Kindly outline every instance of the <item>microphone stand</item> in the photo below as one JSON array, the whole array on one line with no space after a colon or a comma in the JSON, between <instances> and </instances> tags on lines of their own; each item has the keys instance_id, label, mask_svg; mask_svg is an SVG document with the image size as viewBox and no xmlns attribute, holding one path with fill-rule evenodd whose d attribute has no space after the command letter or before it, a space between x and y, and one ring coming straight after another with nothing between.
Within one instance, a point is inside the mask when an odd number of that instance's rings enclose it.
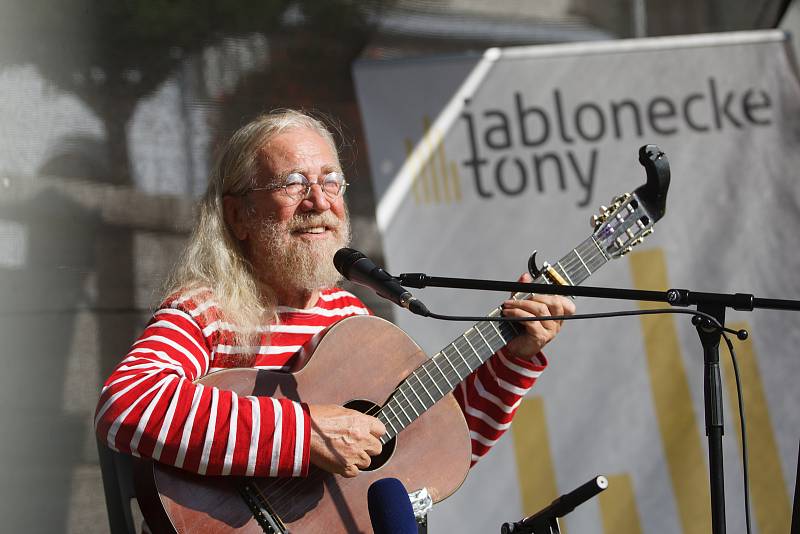
<instances>
[{"instance_id":1,"label":"microphone stand","mask_svg":"<svg viewBox=\"0 0 800 534\"><path fill-rule=\"evenodd\" d=\"M501 527L501 534L560 534L560 527L558 519L573 511L577 507L607 488L609 483L605 476L600 475L591 480L572 491L557 498L549 505L533 515L516 522L506 522Z\"/></svg>"},{"instance_id":2,"label":"microphone stand","mask_svg":"<svg viewBox=\"0 0 800 534\"><path fill-rule=\"evenodd\" d=\"M595 287L542 284L459 278L432 277L422 273L403 273L396 278L402 286L417 288L433 287L550 294L610 299L664 302L673 306L696 306L698 311L711 315L724 326L726 308L743 311L751 311L757 308L800 311L800 301L794 300L756 298L751 294L738 293L731 294L696 292L683 289L670 289L666 291L653 291ZM721 335L721 330L709 320L698 316L693 318L703 350L704 358L704 394L706 434L708 439L709 468L712 532L716 534L725 534L725 510L722 438L723 432L722 390L719 366L719 343ZM747 339L748 333L743 330L736 333L739 339Z\"/></svg>"}]
</instances>

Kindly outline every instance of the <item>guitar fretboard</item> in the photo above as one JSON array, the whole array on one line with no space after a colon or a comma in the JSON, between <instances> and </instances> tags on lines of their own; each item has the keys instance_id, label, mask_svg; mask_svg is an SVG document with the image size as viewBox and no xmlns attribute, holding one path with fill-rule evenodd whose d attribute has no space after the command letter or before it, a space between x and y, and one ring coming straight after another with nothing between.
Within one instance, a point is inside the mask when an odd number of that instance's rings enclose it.
<instances>
[{"instance_id":1,"label":"guitar fretboard","mask_svg":"<svg viewBox=\"0 0 800 534\"><path fill-rule=\"evenodd\" d=\"M377 415L387 428L387 433L380 439L384 445L457 386L463 380L518 334L517 327L511 322L482 321L477 323L414 371L402 382L381 409ZM571 286L579 284L610 260L592 235L552 266ZM517 293L512 298L519 299L529 298L530 293ZM502 313L499 307L490 311L489 316L496 317ZM545 283L544 277L540 276L534 282Z\"/></svg>"}]
</instances>

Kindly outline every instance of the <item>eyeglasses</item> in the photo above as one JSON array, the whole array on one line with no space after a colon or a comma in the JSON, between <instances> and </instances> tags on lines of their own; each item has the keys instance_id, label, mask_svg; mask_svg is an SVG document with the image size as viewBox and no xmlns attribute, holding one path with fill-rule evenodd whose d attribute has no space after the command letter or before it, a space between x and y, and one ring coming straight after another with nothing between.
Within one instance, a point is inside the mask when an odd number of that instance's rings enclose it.
<instances>
[{"instance_id":1,"label":"eyeglasses","mask_svg":"<svg viewBox=\"0 0 800 534\"><path fill-rule=\"evenodd\" d=\"M324 175L321 182L310 182L306 176L299 172L293 172L288 175L283 183L248 189L244 194L254 191L273 191L283 189L283 193L290 199L295 202L299 202L310 197L312 185L318 184L329 200L334 200L345 192L346 188L349 184L345 180L343 173L334 171Z\"/></svg>"}]
</instances>

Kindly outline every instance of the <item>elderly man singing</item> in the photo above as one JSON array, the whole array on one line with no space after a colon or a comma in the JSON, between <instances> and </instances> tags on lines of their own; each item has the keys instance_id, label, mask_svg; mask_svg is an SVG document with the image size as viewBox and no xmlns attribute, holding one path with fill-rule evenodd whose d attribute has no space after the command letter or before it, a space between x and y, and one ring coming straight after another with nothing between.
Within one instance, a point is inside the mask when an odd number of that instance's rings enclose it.
<instances>
[{"instance_id":1,"label":"elderly man singing","mask_svg":"<svg viewBox=\"0 0 800 534\"><path fill-rule=\"evenodd\" d=\"M98 438L111 448L198 475L230 475L284 479L313 476L321 470L345 477L357 477L382 450L381 438L388 430L378 418L334 404L311 404L277 395L238 395L229 389L198 383L198 379L218 370L237 367L288 371L307 358L328 328L344 318L371 313L357 297L335 286L340 277L331 262L335 252L348 244L350 229L344 195L349 185L342 169L331 132L314 117L294 110L282 110L261 116L236 132L225 146L211 174L208 190L199 205L198 220L182 257L171 276L165 297L142 334L106 382L99 400L95 421ZM520 400L548 364L540 350L559 333L560 321L517 323L519 333L453 389L470 431L473 464L481 458L508 427ZM538 296L503 303L506 317L565 315L575 313L572 301L558 296ZM365 368L362 380L374 379ZM336 357L347 360L347 352Z\"/></svg>"}]
</instances>

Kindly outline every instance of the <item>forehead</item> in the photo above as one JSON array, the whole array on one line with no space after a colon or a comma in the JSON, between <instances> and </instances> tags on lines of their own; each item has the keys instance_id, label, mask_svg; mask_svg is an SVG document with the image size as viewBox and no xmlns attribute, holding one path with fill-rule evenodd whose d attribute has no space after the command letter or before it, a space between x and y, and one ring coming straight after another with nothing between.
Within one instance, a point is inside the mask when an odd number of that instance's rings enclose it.
<instances>
[{"instance_id":1,"label":"forehead","mask_svg":"<svg viewBox=\"0 0 800 534\"><path fill-rule=\"evenodd\" d=\"M337 154L327 141L315 130L304 128L295 128L283 132L269 139L259 150L259 160L262 168L265 172L274 175L296 170L306 173L315 173L339 168L339 163Z\"/></svg>"}]
</instances>

